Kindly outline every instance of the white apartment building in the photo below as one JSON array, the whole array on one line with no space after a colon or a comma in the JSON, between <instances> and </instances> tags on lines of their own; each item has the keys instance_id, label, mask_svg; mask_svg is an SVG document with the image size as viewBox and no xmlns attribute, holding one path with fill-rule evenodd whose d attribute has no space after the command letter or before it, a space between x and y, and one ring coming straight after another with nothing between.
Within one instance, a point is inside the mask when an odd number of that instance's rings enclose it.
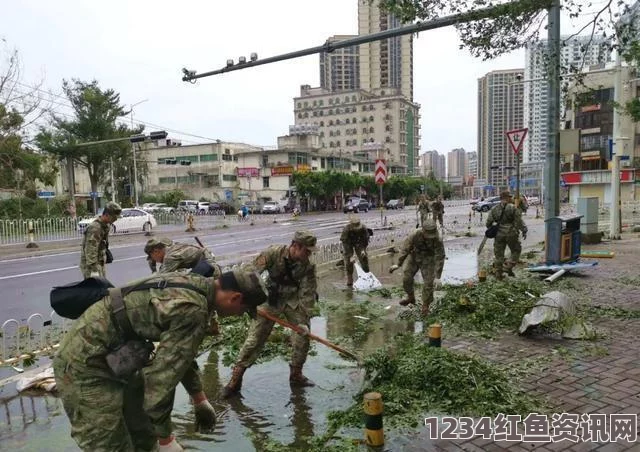
<instances>
[{"instance_id":1,"label":"white apartment building","mask_svg":"<svg viewBox=\"0 0 640 452\"><path fill-rule=\"evenodd\" d=\"M547 54L547 41L545 40L528 45L525 50L524 93L524 109L525 125L529 130L523 146L523 162L543 161L548 144L548 88L545 58ZM561 48L561 60L563 66L575 65L585 67L602 64L610 60L610 52L608 48L608 43L601 39L594 37L592 41L590 36L578 36L570 39L563 37L563 44ZM561 105L561 115L563 116L564 109Z\"/></svg>"},{"instance_id":2,"label":"white apartment building","mask_svg":"<svg viewBox=\"0 0 640 452\"><path fill-rule=\"evenodd\" d=\"M350 47L338 49L330 53L320 53L320 87L332 92L339 91L360 89L360 71L359 46L352 46ZM357 37L353 35L337 35L329 38L327 42L334 43Z\"/></svg>"},{"instance_id":3,"label":"white apartment building","mask_svg":"<svg viewBox=\"0 0 640 452\"><path fill-rule=\"evenodd\" d=\"M296 125L310 124L318 127L320 146L333 155L365 159L371 163L377 158L383 158L387 160L393 174L416 174L418 170L418 159L420 147L420 105L411 102L396 90L379 90L375 93L363 90L364 89L334 93L320 87L314 88L302 84L299 97L294 98L294 116Z\"/></svg>"},{"instance_id":4,"label":"white apartment building","mask_svg":"<svg viewBox=\"0 0 640 452\"><path fill-rule=\"evenodd\" d=\"M466 153L466 173L467 179L472 180L478 178L478 156L477 152L473 151Z\"/></svg>"},{"instance_id":5,"label":"white apartment building","mask_svg":"<svg viewBox=\"0 0 640 452\"><path fill-rule=\"evenodd\" d=\"M411 102L413 98L413 35L409 34L402 36L359 45L360 67L360 88L367 91L374 91L378 89L396 89ZM403 25L399 19L392 15L382 12L375 2L367 0L358 0L358 35L365 35L399 27Z\"/></svg>"},{"instance_id":6,"label":"white apartment building","mask_svg":"<svg viewBox=\"0 0 640 452\"><path fill-rule=\"evenodd\" d=\"M494 70L478 80L478 143L477 147L478 157L478 177L497 187L505 187L508 183L508 177L515 169L515 155L510 146L506 135L507 131L523 127L523 84L517 83L524 73L522 69Z\"/></svg>"}]
</instances>

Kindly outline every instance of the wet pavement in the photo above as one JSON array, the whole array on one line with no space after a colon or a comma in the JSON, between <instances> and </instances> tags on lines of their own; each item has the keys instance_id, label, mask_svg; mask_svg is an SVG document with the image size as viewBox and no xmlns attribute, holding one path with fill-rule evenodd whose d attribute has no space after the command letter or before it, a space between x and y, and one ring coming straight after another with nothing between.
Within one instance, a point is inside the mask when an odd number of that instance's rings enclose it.
<instances>
[{"instance_id":1,"label":"wet pavement","mask_svg":"<svg viewBox=\"0 0 640 452\"><path fill-rule=\"evenodd\" d=\"M253 366L246 372L241 397L226 401L215 400L220 388L229 379L230 369L222 365L220 351L207 352L199 358L204 377L205 391L221 416L214 430L206 434L194 432L194 418L186 392L179 386L173 416L176 435L184 446L196 450L246 451L267 449L271 440L288 445L296 450L305 450L307 437L322 435L326 429L326 412L348 407L361 387L363 375L354 362L344 360L335 352L319 344L314 344L315 354L308 359L304 372L317 383L314 388L292 389L288 383L288 364L281 358ZM347 291L341 269L334 267L321 272L319 292L325 307L338 305L341 309L323 309L320 316L312 319L311 331L315 334L337 342L350 337L349 347L362 357L388 344L395 335L402 332L422 330L421 322L397 321L397 314L403 310L397 303L403 295L393 290L391 298ZM0 443L5 450L44 451L78 450L69 434L69 424L59 400L51 396L18 396L2 399L0 395ZM458 246L448 246L443 281L458 282L476 275L477 263L475 250L462 244ZM387 255L372 260L371 269L386 287L401 285L401 271L390 275L387 270L397 257ZM387 450L400 450L412 437L386 430ZM341 432L347 438L362 439L362 429ZM373 311L383 314L362 320L371 304L378 305Z\"/></svg>"}]
</instances>

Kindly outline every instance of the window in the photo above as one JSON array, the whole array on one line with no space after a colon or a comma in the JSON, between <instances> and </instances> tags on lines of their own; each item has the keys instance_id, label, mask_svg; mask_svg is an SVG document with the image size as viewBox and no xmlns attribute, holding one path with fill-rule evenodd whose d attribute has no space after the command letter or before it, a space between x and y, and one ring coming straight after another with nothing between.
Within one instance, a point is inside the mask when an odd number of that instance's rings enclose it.
<instances>
[{"instance_id":1,"label":"window","mask_svg":"<svg viewBox=\"0 0 640 452\"><path fill-rule=\"evenodd\" d=\"M263 184L263 188L269 188L269 177L264 177L262 178Z\"/></svg>"},{"instance_id":2,"label":"window","mask_svg":"<svg viewBox=\"0 0 640 452\"><path fill-rule=\"evenodd\" d=\"M269 156L267 154L263 154L262 157L262 166L264 167L268 166Z\"/></svg>"},{"instance_id":3,"label":"window","mask_svg":"<svg viewBox=\"0 0 640 452\"><path fill-rule=\"evenodd\" d=\"M372 127L369 128L369 133L374 133L374 128Z\"/></svg>"},{"instance_id":4,"label":"window","mask_svg":"<svg viewBox=\"0 0 640 452\"><path fill-rule=\"evenodd\" d=\"M305 108L308 107L308 102L306 101L304 101L304 106Z\"/></svg>"},{"instance_id":5,"label":"window","mask_svg":"<svg viewBox=\"0 0 640 452\"><path fill-rule=\"evenodd\" d=\"M346 118L345 122L346 124L350 124L350 119L348 118Z\"/></svg>"},{"instance_id":6,"label":"window","mask_svg":"<svg viewBox=\"0 0 640 452\"><path fill-rule=\"evenodd\" d=\"M355 117L352 118L352 123L355 124L357 123L357 118Z\"/></svg>"},{"instance_id":7,"label":"window","mask_svg":"<svg viewBox=\"0 0 640 452\"><path fill-rule=\"evenodd\" d=\"M238 162L239 159L238 156L233 156L233 160L234 162Z\"/></svg>"},{"instance_id":8,"label":"window","mask_svg":"<svg viewBox=\"0 0 640 452\"><path fill-rule=\"evenodd\" d=\"M297 108L302 108L302 103L300 102L297 103Z\"/></svg>"},{"instance_id":9,"label":"window","mask_svg":"<svg viewBox=\"0 0 640 452\"><path fill-rule=\"evenodd\" d=\"M325 158L321 158L321 169L325 169L326 167L326 160Z\"/></svg>"},{"instance_id":10,"label":"window","mask_svg":"<svg viewBox=\"0 0 640 452\"><path fill-rule=\"evenodd\" d=\"M237 181L237 177L236 175L224 174L223 175L223 181L233 181L231 182Z\"/></svg>"},{"instance_id":11,"label":"window","mask_svg":"<svg viewBox=\"0 0 640 452\"><path fill-rule=\"evenodd\" d=\"M339 139L336 143L336 147L340 147L341 143Z\"/></svg>"},{"instance_id":12,"label":"window","mask_svg":"<svg viewBox=\"0 0 640 452\"><path fill-rule=\"evenodd\" d=\"M329 103L330 105L333 104L333 99L329 99Z\"/></svg>"},{"instance_id":13,"label":"window","mask_svg":"<svg viewBox=\"0 0 640 452\"><path fill-rule=\"evenodd\" d=\"M333 131L329 131L329 136L332 137L334 136L334 132Z\"/></svg>"},{"instance_id":14,"label":"window","mask_svg":"<svg viewBox=\"0 0 640 452\"><path fill-rule=\"evenodd\" d=\"M338 129L335 133L336 136L340 136L341 135L341 131L339 130Z\"/></svg>"},{"instance_id":15,"label":"window","mask_svg":"<svg viewBox=\"0 0 640 452\"><path fill-rule=\"evenodd\" d=\"M160 177L159 180L159 184L175 184L176 182L175 177Z\"/></svg>"},{"instance_id":16,"label":"window","mask_svg":"<svg viewBox=\"0 0 640 452\"><path fill-rule=\"evenodd\" d=\"M380 95L383 96L385 96L385 91L383 90L382 89Z\"/></svg>"},{"instance_id":17,"label":"window","mask_svg":"<svg viewBox=\"0 0 640 452\"><path fill-rule=\"evenodd\" d=\"M323 106L323 100L319 100L319 106Z\"/></svg>"},{"instance_id":18,"label":"window","mask_svg":"<svg viewBox=\"0 0 640 452\"><path fill-rule=\"evenodd\" d=\"M314 117L318 116L318 111L313 111L313 115Z\"/></svg>"},{"instance_id":19,"label":"window","mask_svg":"<svg viewBox=\"0 0 640 452\"><path fill-rule=\"evenodd\" d=\"M317 105L317 101L315 99L313 102L313 106L316 106Z\"/></svg>"},{"instance_id":20,"label":"window","mask_svg":"<svg viewBox=\"0 0 640 452\"><path fill-rule=\"evenodd\" d=\"M373 122L374 121L374 117L372 116L370 116L369 119L370 122Z\"/></svg>"},{"instance_id":21,"label":"window","mask_svg":"<svg viewBox=\"0 0 640 452\"><path fill-rule=\"evenodd\" d=\"M329 121L328 125L331 126L333 126L334 123L333 120L329 120Z\"/></svg>"},{"instance_id":22,"label":"window","mask_svg":"<svg viewBox=\"0 0 640 452\"><path fill-rule=\"evenodd\" d=\"M321 131L319 135L320 137L324 137L325 135L323 131Z\"/></svg>"},{"instance_id":23,"label":"window","mask_svg":"<svg viewBox=\"0 0 640 452\"><path fill-rule=\"evenodd\" d=\"M339 119L337 119L335 123L337 125L339 125L343 122Z\"/></svg>"},{"instance_id":24,"label":"window","mask_svg":"<svg viewBox=\"0 0 640 452\"><path fill-rule=\"evenodd\" d=\"M345 96L344 102L347 103L349 102L349 96Z\"/></svg>"},{"instance_id":25,"label":"window","mask_svg":"<svg viewBox=\"0 0 640 452\"><path fill-rule=\"evenodd\" d=\"M334 100L334 104L339 104L340 102L339 98L336 97Z\"/></svg>"},{"instance_id":26,"label":"window","mask_svg":"<svg viewBox=\"0 0 640 452\"><path fill-rule=\"evenodd\" d=\"M352 102L356 102L357 100L356 96L354 95L352 95Z\"/></svg>"},{"instance_id":27,"label":"window","mask_svg":"<svg viewBox=\"0 0 640 452\"><path fill-rule=\"evenodd\" d=\"M369 110L372 111L374 110L374 107L371 103L369 106Z\"/></svg>"},{"instance_id":28,"label":"window","mask_svg":"<svg viewBox=\"0 0 640 452\"><path fill-rule=\"evenodd\" d=\"M319 111L319 116L323 116L324 115L324 111L322 110Z\"/></svg>"},{"instance_id":29,"label":"window","mask_svg":"<svg viewBox=\"0 0 640 452\"><path fill-rule=\"evenodd\" d=\"M328 114L331 115L333 115L334 111L333 109L329 109L329 110Z\"/></svg>"},{"instance_id":30,"label":"window","mask_svg":"<svg viewBox=\"0 0 640 452\"><path fill-rule=\"evenodd\" d=\"M200 162L213 161L217 161L218 159L218 155L216 154L205 154L199 156L200 160Z\"/></svg>"},{"instance_id":31,"label":"window","mask_svg":"<svg viewBox=\"0 0 640 452\"><path fill-rule=\"evenodd\" d=\"M191 162L192 163L198 163L199 160L198 155L193 155L189 156L185 156L180 158L180 160L186 160Z\"/></svg>"},{"instance_id":32,"label":"window","mask_svg":"<svg viewBox=\"0 0 640 452\"><path fill-rule=\"evenodd\" d=\"M230 155L225 153L225 154L222 155L222 160L225 161L231 161L233 160L233 156Z\"/></svg>"},{"instance_id":33,"label":"window","mask_svg":"<svg viewBox=\"0 0 640 452\"><path fill-rule=\"evenodd\" d=\"M305 112L303 116L304 118L308 118L309 116L308 112Z\"/></svg>"},{"instance_id":34,"label":"window","mask_svg":"<svg viewBox=\"0 0 640 452\"><path fill-rule=\"evenodd\" d=\"M334 146L334 142L332 141L330 141L329 146L331 148L335 147Z\"/></svg>"},{"instance_id":35,"label":"window","mask_svg":"<svg viewBox=\"0 0 640 452\"><path fill-rule=\"evenodd\" d=\"M324 127L324 121L320 121L320 127Z\"/></svg>"},{"instance_id":36,"label":"window","mask_svg":"<svg viewBox=\"0 0 640 452\"><path fill-rule=\"evenodd\" d=\"M361 132L366 134L368 131L369 130L365 127L361 130L363 131Z\"/></svg>"},{"instance_id":37,"label":"window","mask_svg":"<svg viewBox=\"0 0 640 452\"><path fill-rule=\"evenodd\" d=\"M297 116L298 118L302 118L302 113L298 113Z\"/></svg>"}]
</instances>

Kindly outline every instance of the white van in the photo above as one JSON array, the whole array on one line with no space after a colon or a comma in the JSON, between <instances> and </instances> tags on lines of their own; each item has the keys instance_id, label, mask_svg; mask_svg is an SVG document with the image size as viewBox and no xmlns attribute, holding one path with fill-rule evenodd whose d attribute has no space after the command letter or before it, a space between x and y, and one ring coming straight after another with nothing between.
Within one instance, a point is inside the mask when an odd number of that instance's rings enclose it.
<instances>
[{"instance_id":1,"label":"white van","mask_svg":"<svg viewBox=\"0 0 640 452\"><path fill-rule=\"evenodd\" d=\"M197 213L198 211L198 201L196 200L182 200L178 202L177 210L183 212Z\"/></svg>"}]
</instances>

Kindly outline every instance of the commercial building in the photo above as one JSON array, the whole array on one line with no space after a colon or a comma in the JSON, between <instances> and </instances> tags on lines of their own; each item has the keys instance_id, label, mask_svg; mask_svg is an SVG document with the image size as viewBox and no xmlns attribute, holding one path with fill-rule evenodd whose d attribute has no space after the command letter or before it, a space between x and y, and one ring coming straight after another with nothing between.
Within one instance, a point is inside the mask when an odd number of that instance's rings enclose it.
<instances>
[{"instance_id":1,"label":"commercial building","mask_svg":"<svg viewBox=\"0 0 640 452\"><path fill-rule=\"evenodd\" d=\"M420 145L419 104L413 103L396 91L380 90L374 93L361 89L351 91L333 92L319 87L315 88L302 84L299 97L294 98L294 116L296 125L309 124L318 127L320 146L337 155L368 159L383 158L387 160L392 174L417 174ZM376 147L377 152L371 152L372 147Z\"/></svg>"},{"instance_id":2,"label":"commercial building","mask_svg":"<svg viewBox=\"0 0 640 452\"><path fill-rule=\"evenodd\" d=\"M331 92L356 90L360 88L360 69L359 46L352 46L346 48L338 49L330 53L320 53L320 87ZM332 43L354 38L356 36L350 35L337 35L329 38L327 42Z\"/></svg>"},{"instance_id":3,"label":"commercial building","mask_svg":"<svg viewBox=\"0 0 640 452\"><path fill-rule=\"evenodd\" d=\"M549 108L547 72L545 59L547 54L547 40L541 40L527 46L525 52L526 59L523 84L524 88L524 126L529 128L528 135L523 147L523 162L543 161L548 145L548 132L547 119ZM609 43L602 38L587 36L576 36L571 38L564 36L561 48L561 59L563 66L587 67L604 63L610 60ZM561 108L561 117L564 109Z\"/></svg>"},{"instance_id":4,"label":"commercial building","mask_svg":"<svg viewBox=\"0 0 640 452\"><path fill-rule=\"evenodd\" d=\"M466 168L467 168L466 172L468 183L472 185L474 180L478 178L478 156L477 152L474 151L466 153Z\"/></svg>"},{"instance_id":5,"label":"commercial building","mask_svg":"<svg viewBox=\"0 0 640 452\"><path fill-rule=\"evenodd\" d=\"M496 190L507 186L509 177L515 169L515 155L510 146L506 134L508 130L523 128L523 84L517 83L523 76L523 69L510 69L490 72L478 80L478 141L477 145L478 159L478 178L484 180Z\"/></svg>"},{"instance_id":6,"label":"commercial building","mask_svg":"<svg viewBox=\"0 0 640 452\"><path fill-rule=\"evenodd\" d=\"M393 89L409 100L413 101L413 36L410 34L402 36L359 45L360 69L360 88L366 91L387 90ZM367 0L358 0L358 35L366 35L400 27L402 24L398 18L381 10L376 2L371 2Z\"/></svg>"}]
</instances>

